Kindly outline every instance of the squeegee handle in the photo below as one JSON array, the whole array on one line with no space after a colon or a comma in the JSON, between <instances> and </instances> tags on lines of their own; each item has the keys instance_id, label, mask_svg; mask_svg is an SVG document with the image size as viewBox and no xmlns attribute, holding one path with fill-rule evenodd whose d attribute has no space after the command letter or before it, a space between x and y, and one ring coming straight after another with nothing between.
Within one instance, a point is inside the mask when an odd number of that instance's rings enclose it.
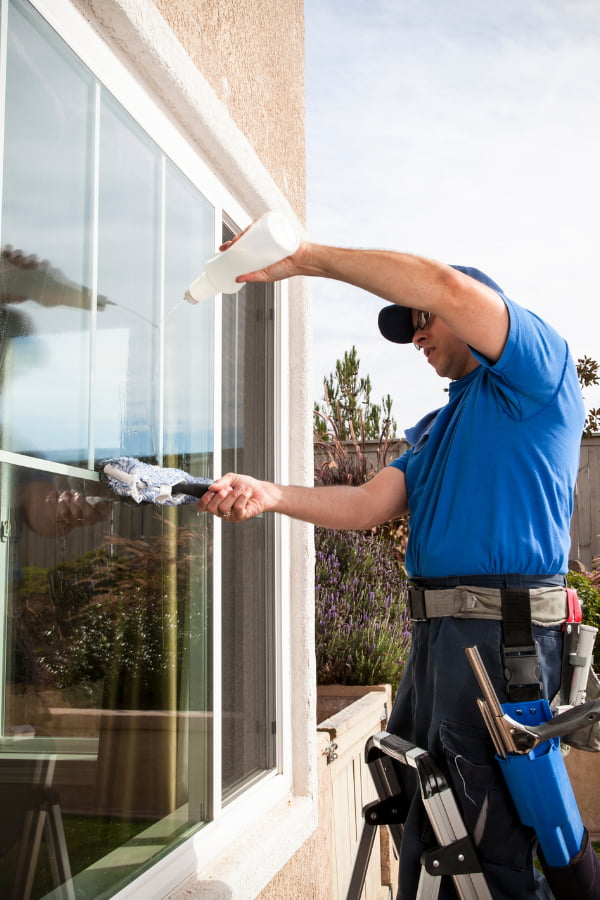
<instances>
[{"instance_id":1,"label":"squeegee handle","mask_svg":"<svg viewBox=\"0 0 600 900\"><path fill-rule=\"evenodd\" d=\"M171 490L172 494L185 494L199 498L203 496L208 489L209 485L208 483L202 483L184 481L173 484Z\"/></svg>"},{"instance_id":2,"label":"squeegee handle","mask_svg":"<svg viewBox=\"0 0 600 900\"><path fill-rule=\"evenodd\" d=\"M535 726L529 726L529 730L543 740L547 740L556 737L568 736L573 730L592 725L600 720L600 699L596 699L577 706L575 706L547 721Z\"/></svg>"}]
</instances>

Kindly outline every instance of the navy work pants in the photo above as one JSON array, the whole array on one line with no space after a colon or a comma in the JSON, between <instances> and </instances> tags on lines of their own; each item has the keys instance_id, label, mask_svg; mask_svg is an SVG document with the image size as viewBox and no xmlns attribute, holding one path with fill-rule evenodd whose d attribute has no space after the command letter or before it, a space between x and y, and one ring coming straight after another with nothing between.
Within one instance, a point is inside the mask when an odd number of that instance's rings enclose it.
<instances>
[{"instance_id":1,"label":"navy work pants","mask_svg":"<svg viewBox=\"0 0 600 900\"><path fill-rule=\"evenodd\" d=\"M482 695L463 649L468 646L477 646L501 703L507 701L501 654L502 629L501 622L445 617L414 623L411 649L388 725L389 731L429 751L447 774L468 832L474 840L493 900L548 900L551 896L548 886L533 865L536 843L533 831L521 824L494 754L494 748L475 700ZM420 857L423 851L437 845L418 791L414 771L399 765L399 774L411 800L403 834L398 900L415 900L420 873ZM559 688L563 636L562 629L533 626L542 672L545 697L551 699ZM450 877L444 877L438 900L457 897Z\"/></svg>"}]
</instances>

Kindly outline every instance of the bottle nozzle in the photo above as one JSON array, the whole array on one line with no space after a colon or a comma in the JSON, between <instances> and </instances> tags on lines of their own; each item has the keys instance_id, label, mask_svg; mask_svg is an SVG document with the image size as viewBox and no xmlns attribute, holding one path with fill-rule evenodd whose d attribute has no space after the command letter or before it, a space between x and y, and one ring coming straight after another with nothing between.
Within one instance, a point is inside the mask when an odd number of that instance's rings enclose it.
<instances>
[{"instance_id":1,"label":"bottle nozzle","mask_svg":"<svg viewBox=\"0 0 600 900\"><path fill-rule=\"evenodd\" d=\"M207 273L203 272L190 286L185 292L184 299L191 304L195 304L213 298L219 291L212 283L208 277Z\"/></svg>"}]
</instances>

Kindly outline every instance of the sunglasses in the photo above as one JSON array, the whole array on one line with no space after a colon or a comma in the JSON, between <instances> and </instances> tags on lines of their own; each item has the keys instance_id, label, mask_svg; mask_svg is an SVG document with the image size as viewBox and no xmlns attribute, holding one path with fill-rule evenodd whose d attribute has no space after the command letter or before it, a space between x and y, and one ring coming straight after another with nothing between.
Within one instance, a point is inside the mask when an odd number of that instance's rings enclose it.
<instances>
[{"instance_id":1,"label":"sunglasses","mask_svg":"<svg viewBox=\"0 0 600 900\"><path fill-rule=\"evenodd\" d=\"M427 327L432 317L432 313L424 311L416 310L416 318L414 321L414 331L421 330Z\"/></svg>"}]
</instances>

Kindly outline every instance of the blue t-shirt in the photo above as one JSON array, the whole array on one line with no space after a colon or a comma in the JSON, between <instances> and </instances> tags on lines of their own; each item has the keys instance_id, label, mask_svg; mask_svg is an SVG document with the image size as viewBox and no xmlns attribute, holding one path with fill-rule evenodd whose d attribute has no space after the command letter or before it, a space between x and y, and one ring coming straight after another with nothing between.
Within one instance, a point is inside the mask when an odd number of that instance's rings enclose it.
<instances>
[{"instance_id":1,"label":"blue t-shirt","mask_svg":"<svg viewBox=\"0 0 600 900\"><path fill-rule=\"evenodd\" d=\"M391 464L405 472L410 516L406 568L410 576L439 577L454 575L517 573L528 574L556 574L568 571L569 534L581 439L585 415L577 374L566 343L548 324L500 294L510 314L510 332L501 358L494 365L472 350L480 365L468 375L450 384L448 405L429 414L405 433L410 449Z\"/></svg>"}]
</instances>

